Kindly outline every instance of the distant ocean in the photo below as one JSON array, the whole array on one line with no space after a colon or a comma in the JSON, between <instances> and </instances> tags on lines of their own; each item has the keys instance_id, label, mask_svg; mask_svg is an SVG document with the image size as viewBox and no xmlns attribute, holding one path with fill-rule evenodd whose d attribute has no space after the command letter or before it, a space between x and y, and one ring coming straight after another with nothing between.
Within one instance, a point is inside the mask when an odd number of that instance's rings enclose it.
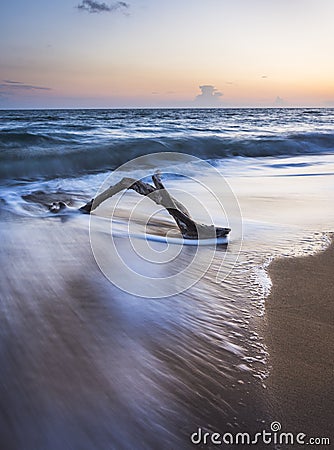
<instances>
[{"instance_id":1,"label":"distant ocean","mask_svg":"<svg viewBox=\"0 0 334 450\"><path fill-rule=\"evenodd\" d=\"M1 279L0 328L0 412L0 427L5 444L14 438L18 448L129 448L191 448L189 436L199 427L220 432L256 431L274 419L266 393L266 378L270 370L261 328L265 297L271 289L266 267L272 258L314 253L328 245L327 231L333 231L334 213L332 205L334 189L334 109L137 109L133 110L66 110L0 111L0 249ZM216 251L207 272L189 289L164 299L141 298L133 294L136 287L130 275L125 281L130 292L122 291L109 282L96 265L90 243L88 214L50 214L46 205L61 199L75 210L94 196L101 185L115 169L136 157L151 154L151 172L161 168L155 154L162 152L188 154L205 160L223 176L234 195L240 212L239 228L233 226L238 217L223 218L199 185L179 176L188 169L181 165L162 177L168 189L179 192L184 205L190 206L193 217L201 219L201 210L187 198L187 191L207 207L215 224L232 227L229 245ZM128 237L130 215L135 225L134 240L146 233L145 208L132 217L136 193L124 195L117 218L117 241L122 257L132 254ZM159 277L176 272L194 256L189 246L165 267L143 259L134 265L148 277ZM159 233L174 224L162 212L152 227ZM190 173L203 185L209 182L207 173L194 164ZM97 229L99 242L107 248L108 238L101 218L101 230ZM208 256L209 246L196 249L199 262ZM135 178L145 176L138 167L123 174ZM155 241L155 249L163 255L164 244ZM222 261L227 269L225 277L219 278ZM221 185L218 177L211 181L219 192ZM194 278L201 265L190 268Z\"/></svg>"}]
</instances>

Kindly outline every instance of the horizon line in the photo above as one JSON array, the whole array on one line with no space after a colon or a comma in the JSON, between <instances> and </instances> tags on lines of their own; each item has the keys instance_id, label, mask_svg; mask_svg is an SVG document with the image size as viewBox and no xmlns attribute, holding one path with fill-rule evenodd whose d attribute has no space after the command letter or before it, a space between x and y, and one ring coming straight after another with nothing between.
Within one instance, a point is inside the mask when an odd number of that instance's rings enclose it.
<instances>
[{"instance_id":1,"label":"horizon line","mask_svg":"<svg viewBox=\"0 0 334 450\"><path fill-rule=\"evenodd\" d=\"M43 111L43 110L47 111L54 110L54 111L61 110L176 110L174 109L183 110L216 110L239 109L334 109L334 105L332 106L285 106L239 106L201 107L189 106L161 107L154 107L146 106L142 107L138 106L130 107L85 107L36 107L2 108L0 106L0 111L37 111L35 110Z\"/></svg>"}]
</instances>

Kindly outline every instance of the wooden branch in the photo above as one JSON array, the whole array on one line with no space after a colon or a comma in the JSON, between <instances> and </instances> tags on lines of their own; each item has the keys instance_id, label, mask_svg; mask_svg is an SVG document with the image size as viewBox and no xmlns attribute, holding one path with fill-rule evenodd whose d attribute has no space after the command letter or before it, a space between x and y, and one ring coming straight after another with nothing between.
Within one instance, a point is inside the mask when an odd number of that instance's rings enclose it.
<instances>
[{"instance_id":1,"label":"wooden branch","mask_svg":"<svg viewBox=\"0 0 334 450\"><path fill-rule=\"evenodd\" d=\"M157 204L163 206L174 219L184 239L206 239L224 237L230 232L230 228L220 228L213 225L208 225L196 223L191 217L184 205L171 196L164 186L158 173L151 176L154 186L132 178L124 178L119 182L109 188L100 194L85 205L79 209L85 213L90 213L96 209L100 204L123 190L131 189L140 194L149 198Z\"/></svg>"}]
</instances>

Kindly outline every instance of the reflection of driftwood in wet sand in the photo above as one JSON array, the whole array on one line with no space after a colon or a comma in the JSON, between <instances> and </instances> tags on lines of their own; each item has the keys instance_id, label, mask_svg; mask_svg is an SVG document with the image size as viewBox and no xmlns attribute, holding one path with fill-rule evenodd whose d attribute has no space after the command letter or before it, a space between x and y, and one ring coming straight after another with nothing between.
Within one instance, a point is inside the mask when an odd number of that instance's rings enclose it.
<instances>
[{"instance_id":1,"label":"reflection of driftwood in wet sand","mask_svg":"<svg viewBox=\"0 0 334 450\"><path fill-rule=\"evenodd\" d=\"M224 237L230 232L230 228L223 228L197 223L191 218L189 213L185 207L173 197L169 193L165 188L158 174L154 174L152 178L154 186L145 182L131 178L123 178L121 181L110 187L79 209L85 213L90 213L98 207L103 202L121 191L131 189L140 194L147 197L157 204L163 206L174 219L184 239L202 239L219 238Z\"/></svg>"}]
</instances>

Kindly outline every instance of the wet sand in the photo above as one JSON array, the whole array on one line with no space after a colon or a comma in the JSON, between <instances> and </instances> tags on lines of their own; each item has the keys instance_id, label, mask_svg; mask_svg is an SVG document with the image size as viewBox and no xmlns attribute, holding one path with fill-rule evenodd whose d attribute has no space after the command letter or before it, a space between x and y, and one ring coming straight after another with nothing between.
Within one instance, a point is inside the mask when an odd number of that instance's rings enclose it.
<instances>
[{"instance_id":1,"label":"wet sand","mask_svg":"<svg viewBox=\"0 0 334 450\"><path fill-rule=\"evenodd\" d=\"M334 376L334 348L333 344L334 330L334 243L325 252L309 257L276 259L269 268L269 273L273 283L272 292L266 302L266 338L270 356L271 372L267 384L273 419L280 422L284 432L302 432L311 437L330 437L334 443L334 424L333 420L334 392L333 386Z\"/></svg>"},{"instance_id":2,"label":"wet sand","mask_svg":"<svg viewBox=\"0 0 334 450\"><path fill-rule=\"evenodd\" d=\"M0 450L94 450L107 449L132 450L193 448L189 437L200 427L219 432L256 431L268 419L263 399L264 391L258 375L264 370L263 348L248 325L249 303L247 285L237 284L235 280L243 280L244 267L236 268L236 276L219 285L215 280L216 270L211 270L188 292L161 300L133 296L118 289L104 277L94 260L89 240L87 215L70 218L21 219L9 217L0 222L0 261L2 269L0 275ZM220 267L223 248L214 262L214 268ZM186 246L184 259L189 260L193 247ZM127 240L119 238L126 249Z\"/></svg>"}]
</instances>

